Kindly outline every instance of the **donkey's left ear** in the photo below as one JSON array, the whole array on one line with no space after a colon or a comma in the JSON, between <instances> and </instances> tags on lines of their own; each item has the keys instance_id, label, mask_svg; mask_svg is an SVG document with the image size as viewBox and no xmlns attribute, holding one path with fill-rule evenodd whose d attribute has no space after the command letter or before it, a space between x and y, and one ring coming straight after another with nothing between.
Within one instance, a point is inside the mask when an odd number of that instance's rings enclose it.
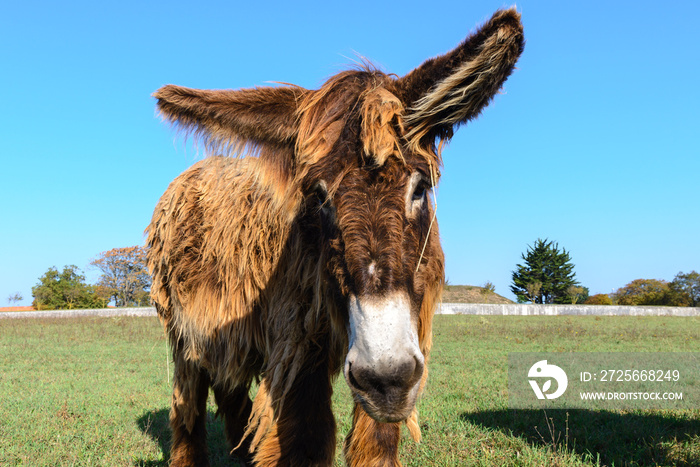
<instances>
[{"instance_id":1,"label":"donkey's left ear","mask_svg":"<svg viewBox=\"0 0 700 467\"><path fill-rule=\"evenodd\" d=\"M476 117L494 96L511 73L524 48L524 35L519 13L514 9L495 12L492 18L456 48L444 55L431 59L398 80L397 85L407 108L405 122L409 143L421 145L434 143L436 137L449 138L452 134L453 128Z\"/></svg>"}]
</instances>

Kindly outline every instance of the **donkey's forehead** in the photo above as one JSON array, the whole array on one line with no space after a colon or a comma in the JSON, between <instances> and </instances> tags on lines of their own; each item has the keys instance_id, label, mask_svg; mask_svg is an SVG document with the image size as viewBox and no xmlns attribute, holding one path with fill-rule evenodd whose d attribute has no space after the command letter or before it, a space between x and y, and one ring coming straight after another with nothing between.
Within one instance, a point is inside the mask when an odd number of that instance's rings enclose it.
<instances>
[{"instance_id":1,"label":"donkey's forehead","mask_svg":"<svg viewBox=\"0 0 700 467\"><path fill-rule=\"evenodd\" d=\"M371 158L376 165L382 166L391 156L404 161L401 139L403 135L403 119L404 107L398 97L381 86L366 92L361 107L361 136L363 153L366 157Z\"/></svg>"},{"instance_id":2,"label":"donkey's forehead","mask_svg":"<svg viewBox=\"0 0 700 467\"><path fill-rule=\"evenodd\" d=\"M345 181L352 184L367 184L383 178L383 183L404 183L412 172L420 172L429 180L433 179L437 182L438 156L428 150L418 154L406 149L404 123L405 108L400 98L391 90L393 81L384 75L380 81L375 75L357 72L368 81L363 88L346 89L347 85L343 81L333 83L328 89L322 88L304 108L304 112L300 115L301 127L297 156L301 167L305 167L305 177L310 188L323 179L333 193Z\"/></svg>"},{"instance_id":3,"label":"donkey's forehead","mask_svg":"<svg viewBox=\"0 0 700 467\"><path fill-rule=\"evenodd\" d=\"M308 93L298 108L299 129L296 149L298 162L303 166L332 163L327 158L338 151L347 153L350 149L363 161L376 165L383 165L389 157L393 156L401 160L406 144L404 122L406 111L405 105L396 86L396 79L375 70L366 69L345 72L333 77L319 89Z\"/></svg>"},{"instance_id":4,"label":"donkey's forehead","mask_svg":"<svg viewBox=\"0 0 700 467\"><path fill-rule=\"evenodd\" d=\"M383 165L373 164L375 165L367 164L353 169L346 172L340 182L340 186L357 185L364 185L366 189L375 191L378 190L395 190L397 185L402 185L406 183L415 170L396 158L392 157L386 161Z\"/></svg>"}]
</instances>

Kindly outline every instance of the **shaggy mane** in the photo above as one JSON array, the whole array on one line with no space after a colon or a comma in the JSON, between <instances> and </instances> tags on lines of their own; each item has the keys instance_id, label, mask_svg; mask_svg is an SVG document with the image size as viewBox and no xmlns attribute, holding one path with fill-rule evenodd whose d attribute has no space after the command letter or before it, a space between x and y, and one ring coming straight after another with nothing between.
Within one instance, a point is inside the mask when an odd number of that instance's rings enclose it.
<instances>
[{"instance_id":1,"label":"shaggy mane","mask_svg":"<svg viewBox=\"0 0 700 467\"><path fill-rule=\"evenodd\" d=\"M424 144L412 144L406 137L405 125L406 111L395 90L396 80L393 76L385 74L369 64L365 64L357 69L343 72L333 77L318 90L307 94L301 103L297 111L299 122L296 150L298 164L310 166L321 163L332 151L336 144L342 144L341 138L348 125L355 120L360 121L359 135L365 161L371 165L383 166L391 155L406 164L404 156L407 146L429 166L435 168L440 164L439 151Z\"/></svg>"}]
</instances>

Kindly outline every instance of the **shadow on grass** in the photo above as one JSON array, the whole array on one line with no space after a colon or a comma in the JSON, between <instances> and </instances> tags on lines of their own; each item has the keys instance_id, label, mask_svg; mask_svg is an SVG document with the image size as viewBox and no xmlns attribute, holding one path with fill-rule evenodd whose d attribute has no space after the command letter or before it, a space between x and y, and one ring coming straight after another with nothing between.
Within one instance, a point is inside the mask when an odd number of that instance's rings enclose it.
<instances>
[{"instance_id":1,"label":"shadow on grass","mask_svg":"<svg viewBox=\"0 0 700 467\"><path fill-rule=\"evenodd\" d=\"M152 438L159 446L163 455L163 460L156 461L140 459L135 461L134 465L140 467L167 467L169 463L169 458L171 443L171 433L169 425L169 409L165 408L146 412L136 420L140 430ZM230 448L226 439L223 421L215 416L213 411L209 410L207 414L207 439L209 451L209 459L211 467L224 466L236 466L240 465L234 457L230 456Z\"/></svg>"},{"instance_id":2,"label":"shadow on grass","mask_svg":"<svg viewBox=\"0 0 700 467\"><path fill-rule=\"evenodd\" d=\"M600 465L631 466L652 466L663 465L700 467L700 420L695 415L662 411L643 413L622 413L582 410L559 410L505 410L462 413L461 419L470 423L501 431L510 436L519 437L532 444L555 450L565 450L595 462L599 459Z\"/></svg>"}]
</instances>

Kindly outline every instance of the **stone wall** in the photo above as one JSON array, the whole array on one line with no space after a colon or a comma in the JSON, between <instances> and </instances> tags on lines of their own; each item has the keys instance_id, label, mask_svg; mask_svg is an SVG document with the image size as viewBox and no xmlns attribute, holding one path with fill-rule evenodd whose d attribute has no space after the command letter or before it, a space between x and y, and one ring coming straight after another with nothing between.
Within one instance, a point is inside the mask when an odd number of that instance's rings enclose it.
<instances>
[{"instance_id":1,"label":"stone wall","mask_svg":"<svg viewBox=\"0 0 700 467\"><path fill-rule=\"evenodd\" d=\"M683 307L623 306L573 305L542 305L520 304L474 304L442 303L436 312L439 314L500 315L515 315L519 316L542 315L552 316L565 315L630 316L663 316L700 317L700 308ZM117 316L156 316L155 308L150 307L144 308L116 308L81 310L62 310L0 313L0 318L44 318L98 316L104 317Z\"/></svg>"},{"instance_id":2,"label":"stone wall","mask_svg":"<svg viewBox=\"0 0 700 467\"><path fill-rule=\"evenodd\" d=\"M151 307L145 307L141 308L115 308L93 309L67 310L28 311L26 312L8 312L0 313L0 319L5 318L65 318L76 317L97 316L101 317L122 316L156 316L155 308Z\"/></svg>"},{"instance_id":3,"label":"stone wall","mask_svg":"<svg viewBox=\"0 0 700 467\"><path fill-rule=\"evenodd\" d=\"M445 314L497 315L517 315L521 316L538 315L547 315L552 316L565 315L629 316L700 316L700 307L672 307L650 306L611 306L589 305L543 305L521 304L471 304L443 303L436 313Z\"/></svg>"}]
</instances>

